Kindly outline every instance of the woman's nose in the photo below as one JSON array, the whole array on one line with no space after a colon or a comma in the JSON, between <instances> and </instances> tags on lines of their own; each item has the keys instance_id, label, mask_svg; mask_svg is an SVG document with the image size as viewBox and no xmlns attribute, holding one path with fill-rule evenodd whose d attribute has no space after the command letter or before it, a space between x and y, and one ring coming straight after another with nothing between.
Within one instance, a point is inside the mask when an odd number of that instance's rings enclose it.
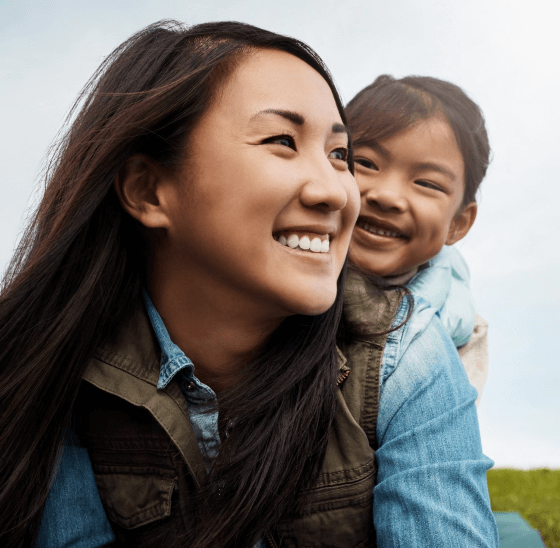
<instances>
[{"instance_id":1,"label":"woman's nose","mask_svg":"<svg viewBox=\"0 0 560 548\"><path fill-rule=\"evenodd\" d=\"M320 207L328 211L335 211L343 209L346 205L348 201L351 189L343 176L333 166L326 157L323 162L317 162L312 166L307 175L300 194L300 199L303 204L308 207ZM346 177L351 180L351 184L356 184L351 177Z\"/></svg>"}]
</instances>

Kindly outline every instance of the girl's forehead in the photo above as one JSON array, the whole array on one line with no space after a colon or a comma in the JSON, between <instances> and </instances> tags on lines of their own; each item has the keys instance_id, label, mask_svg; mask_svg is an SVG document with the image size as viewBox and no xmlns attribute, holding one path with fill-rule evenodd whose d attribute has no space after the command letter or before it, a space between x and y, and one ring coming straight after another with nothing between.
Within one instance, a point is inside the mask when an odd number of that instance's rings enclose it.
<instances>
[{"instance_id":1,"label":"girl's forehead","mask_svg":"<svg viewBox=\"0 0 560 548\"><path fill-rule=\"evenodd\" d=\"M438 156L443 156L455 162L463 163L463 158L453 130L446 118L441 115L435 115L428 118L418 120L387 138L371 142L369 146L388 158L397 157L413 157L417 155Z\"/></svg>"},{"instance_id":2,"label":"girl's forehead","mask_svg":"<svg viewBox=\"0 0 560 548\"><path fill-rule=\"evenodd\" d=\"M381 141L387 141L393 138L398 138L410 133L414 134L417 139L423 136L427 136L450 140L456 145L455 134L445 115L437 112L427 117L421 117L417 118L412 121L402 129Z\"/></svg>"}]
</instances>

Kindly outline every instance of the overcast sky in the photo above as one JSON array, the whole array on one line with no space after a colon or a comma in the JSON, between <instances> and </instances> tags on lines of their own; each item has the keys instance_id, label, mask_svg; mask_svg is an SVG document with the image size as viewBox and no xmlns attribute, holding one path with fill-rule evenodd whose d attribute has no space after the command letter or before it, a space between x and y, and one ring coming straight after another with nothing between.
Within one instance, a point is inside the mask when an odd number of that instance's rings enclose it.
<instances>
[{"instance_id":1,"label":"overcast sky","mask_svg":"<svg viewBox=\"0 0 560 548\"><path fill-rule=\"evenodd\" d=\"M560 468L560 291L557 281L560 268L560 154L560 110L558 106L560 87L558 13L553 2L538 0L527 2L499 0L309 1L201 1L38 0L0 0L0 269L5 267L13 251L47 151L79 91L107 53L140 28L168 17L192 24L215 20L239 20L296 37L310 44L321 55L332 72L345 102L380 74L387 73L400 77L415 74L439 77L460 85L485 111L494 159L482 187L477 222L460 247L469 262L478 312L490 322L490 373L479 409L484 450L499 466Z\"/></svg>"}]
</instances>

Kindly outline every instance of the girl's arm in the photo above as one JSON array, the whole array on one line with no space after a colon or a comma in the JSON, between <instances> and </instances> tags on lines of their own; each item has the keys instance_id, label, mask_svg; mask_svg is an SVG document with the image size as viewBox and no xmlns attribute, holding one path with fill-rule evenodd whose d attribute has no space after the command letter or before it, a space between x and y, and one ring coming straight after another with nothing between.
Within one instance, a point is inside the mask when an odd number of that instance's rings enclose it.
<instances>
[{"instance_id":1,"label":"girl's arm","mask_svg":"<svg viewBox=\"0 0 560 548\"><path fill-rule=\"evenodd\" d=\"M74 548L97 548L109 545L116 540L105 513L97 488L90 460L86 449L72 445L65 445L57 475L46 502L37 541L36 548L60 548L70 546Z\"/></svg>"},{"instance_id":2,"label":"girl's arm","mask_svg":"<svg viewBox=\"0 0 560 548\"><path fill-rule=\"evenodd\" d=\"M378 467L377 485L374 490L374 520L379 548L403 546L498 547L497 531L490 505L485 473L494 463L483 455L475 406L476 390L470 385L454 345L432 309L417 303L413 316L405 327L391 334L384 353L377 434L379 447L376 456Z\"/></svg>"}]
</instances>

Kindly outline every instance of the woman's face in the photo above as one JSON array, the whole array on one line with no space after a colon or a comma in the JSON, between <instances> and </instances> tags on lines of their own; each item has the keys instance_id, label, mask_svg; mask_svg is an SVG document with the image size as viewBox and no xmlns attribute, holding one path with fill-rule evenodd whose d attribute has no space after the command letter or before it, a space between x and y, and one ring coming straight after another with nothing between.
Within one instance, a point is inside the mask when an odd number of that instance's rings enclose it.
<instances>
[{"instance_id":1,"label":"woman's face","mask_svg":"<svg viewBox=\"0 0 560 548\"><path fill-rule=\"evenodd\" d=\"M319 73L295 56L276 50L261 50L244 58L218 93L216 100L196 125L188 141L185 164L174 176L175 194L171 208L168 244L184 279L205 294L216 294L242 305L249 302L265 313L280 318L294 313L317 314L326 311L334 302L337 290L336 283L345 259L359 208L359 192L346 162L348 137L329 86Z\"/></svg>"}]
</instances>

